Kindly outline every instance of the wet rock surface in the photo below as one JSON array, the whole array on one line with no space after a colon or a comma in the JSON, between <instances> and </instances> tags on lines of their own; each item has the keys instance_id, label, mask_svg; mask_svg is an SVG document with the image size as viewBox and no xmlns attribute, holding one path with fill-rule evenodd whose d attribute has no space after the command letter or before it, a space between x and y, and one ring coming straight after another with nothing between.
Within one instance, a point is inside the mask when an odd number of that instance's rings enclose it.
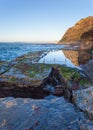
<instances>
[{"instance_id":1,"label":"wet rock surface","mask_svg":"<svg viewBox=\"0 0 93 130\"><path fill-rule=\"evenodd\" d=\"M26 97L25 99L17 98L15 99L10 97L8 98L1 98L0 101L0 129L3 130L45 130L85 130L91 130L93 129L93 125L91 121L88 120L85 116L83 112L80 112L76 111L75 106L72 104L65 101L64 98L48 97L45 98L47 99L39 100L27 99Z\"/></svg>"}]
</instances>

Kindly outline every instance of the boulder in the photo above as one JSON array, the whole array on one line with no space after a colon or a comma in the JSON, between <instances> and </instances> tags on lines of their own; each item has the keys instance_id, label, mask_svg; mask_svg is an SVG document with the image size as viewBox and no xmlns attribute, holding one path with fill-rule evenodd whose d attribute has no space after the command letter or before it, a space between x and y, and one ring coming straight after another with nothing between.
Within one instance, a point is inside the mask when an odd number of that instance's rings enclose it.
<instances>
[{"instance_id":1,"label":"boulder","mask_svg":"<svg viewBox=\"0 0 93 130\"><path fill-rule=\"evenodd\" d=\"M86 113L88 115L91 120L93 120L93 86L90 87L86 89L81 90L73 91L73 97L75 105L82 111Z\"/></svg>"}]
</instances>

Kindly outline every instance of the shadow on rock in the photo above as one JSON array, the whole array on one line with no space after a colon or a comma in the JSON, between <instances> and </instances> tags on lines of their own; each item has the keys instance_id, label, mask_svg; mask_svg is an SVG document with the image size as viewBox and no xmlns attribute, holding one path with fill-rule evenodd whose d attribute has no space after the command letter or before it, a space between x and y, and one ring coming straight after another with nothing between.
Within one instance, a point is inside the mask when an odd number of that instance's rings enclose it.
<instances>
[{"instance_id":1,"label":"shadow on rock","mask_svg":"<svg viewBox=\"0 0 93 130\"><path fill-rule=\"evenodd\" d=\"M52 67L51 71L48 77L43 80L43 85L42 83L44 90L45 90L49 92L54 95L59 96L63 96L67 99L71 101L72 97L72 90L68 85L64 77L60 74L58 65L57 67Z\"/></svg>"}]
</instances>

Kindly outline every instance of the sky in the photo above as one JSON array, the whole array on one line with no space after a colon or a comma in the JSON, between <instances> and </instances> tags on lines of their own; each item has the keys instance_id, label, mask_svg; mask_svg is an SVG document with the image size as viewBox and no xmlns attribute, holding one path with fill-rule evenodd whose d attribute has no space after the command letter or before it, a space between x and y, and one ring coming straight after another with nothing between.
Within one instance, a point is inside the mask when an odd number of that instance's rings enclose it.
<instances>
[{"instance_id":1,"label":"sky","mask_svg":"<svg viewBox=\"0 0 93 130\"><path fill-rule=\"evenodd\" d=\"M1 43L3 41L11 42L9 41L24 41L29 42L34 41L48 41L50 42L59 41L64 34L67 29L72 26L78 21L82 18L88 17L89 16L93 16L93 0L0 0L0 39Z\"/></svg>"}]
</instances>

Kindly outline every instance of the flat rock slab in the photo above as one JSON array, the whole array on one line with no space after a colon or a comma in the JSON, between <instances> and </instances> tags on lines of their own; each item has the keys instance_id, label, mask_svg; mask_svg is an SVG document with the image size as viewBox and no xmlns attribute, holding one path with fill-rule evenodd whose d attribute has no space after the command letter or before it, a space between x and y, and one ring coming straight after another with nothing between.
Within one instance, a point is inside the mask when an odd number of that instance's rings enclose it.
<instances>
[{"instance_id":1,"label":"flat rock slab","mask_svg":"<svg viewBox=\"0 0 93 130\"><path fill-rule=\"evenodd\" d=\"M41 58L46 55L47 52L41 51L37 52L30 52L19 57L11 61L5 61L7 62L3 61L0 61L0 75L10 70L11 72L12 70L11 69L12 67L18 65L16 66L20 66L25 65L26 69L29 65L29 64L34 63L38 63L38 62L40 59Z\"/></svg>"},{"instance_id":2,"label":"flat rock slab","mask_svg":"<svg viewBox=\"0 0 93 130\"><path fill-rule=\"evenodd\" d=\"M82 112L78 112L75 108L73 104L66 102L63 97L59 98L54 97L50 96L51 97L46 97L46 99L40 100L35 100L27 98L14 98L10 97L6 98L1 98L0 101L0 130L81 130L93 130L93 123L88 120L84 115Z\"/></svg>"}]
</instances>

